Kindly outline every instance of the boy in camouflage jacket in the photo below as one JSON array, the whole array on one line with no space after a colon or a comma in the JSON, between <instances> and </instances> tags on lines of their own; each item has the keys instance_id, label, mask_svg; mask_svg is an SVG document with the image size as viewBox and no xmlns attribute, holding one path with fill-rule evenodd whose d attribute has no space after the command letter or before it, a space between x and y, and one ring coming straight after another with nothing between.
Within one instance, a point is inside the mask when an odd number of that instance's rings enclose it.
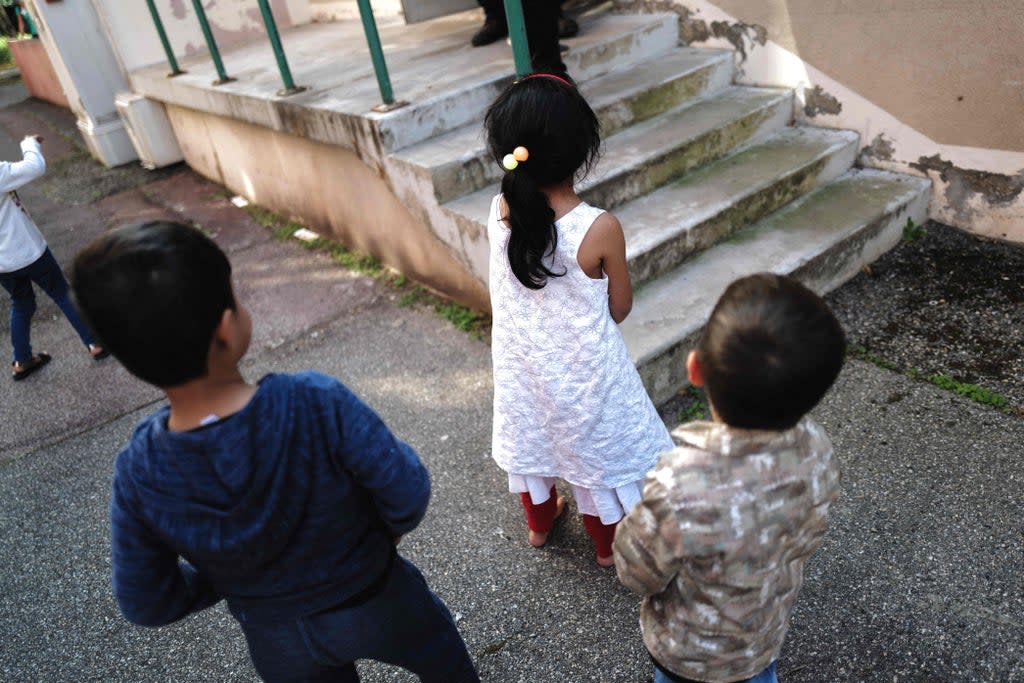
<instances>
[{"instance_id":1,"label":"boy in camouflage jacket","mask_svg":"<svg viewBox=\"0 0 1024 683\"><path fill-rule=\"evenodd\" d=\"M807 415L838 376L846 348L840 325L820 297L790 278L761 273L732 283L715 307L697 349L689 355L687 366L691 384L705 388L714 421L684 424L672 434L678 447L664 454L646 480L643 499L619 525L614 545L617 573L623 584L642 595L641 622L644 642L656 664L655 682L774 683L776 663L803 578L804 565L825 536L829 507L839 493L839 468L824 430Z\"/></svg>"}]
</instances>

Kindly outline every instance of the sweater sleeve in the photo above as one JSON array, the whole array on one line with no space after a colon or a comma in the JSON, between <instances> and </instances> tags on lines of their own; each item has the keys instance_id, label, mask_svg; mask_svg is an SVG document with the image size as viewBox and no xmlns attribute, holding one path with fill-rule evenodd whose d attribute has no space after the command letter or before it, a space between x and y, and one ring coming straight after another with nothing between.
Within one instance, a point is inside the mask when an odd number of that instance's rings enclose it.
<instances>
[{"instance_id":1,"label":"sweater sleeve","mask_svg":"<svg viewBox=\"0 0 1024 683\"><path fill-rule=\"evenodd\" d=\"M26 138L20 142L24 160L16 162L0 162L0 192L8 192L16 190L43 175L46 169L45 161L42 155L40 146L38 141L32 138Z\"/></svg>"},{"instance_id":2,"label":"sweater sleeve","mask_svg":"<svg viewBox=\"0 0 1024 683\"><path fill-rule=\"evenodd\" d=\"M342 464L351 474L359 486L370 494L379 516L391 535L396 536L404 535L415 528L425 516L431 489L429 474L412 447L396 438L378 415L353 393L338 382L337 387L335 408L341 431L341 442L338 451Z\"/></svg>"},{"instance_id":3,"label":"sweater sleeve","mask_svg":"<svg viewBox=\"0 0 1024 683\"><path fill-rule=\"evenodd\" d=\"M142 626L156 627L168 624L214 604L220 599L210 584L197 569L186 561L180 560L175 552L152 533L137 517L119 479L115 473L111 506L111 534L113 581L114 595L122 613L129 621Z\"/></svg>"},{"instance_id":4,"label":"sweater sleeve","mask_svg":"<svg viewBox=\"0 0 1024 683\"><path fill-rule=\"evenodd\" d=\"M676 575L683 561L683 547L681 530L675 514L670 504L666 480L672 476L672 469L663 463L648 475L645 484L643 498L618 525L613 546L617 574L621 582L628 588L642 595L654 595L662 592Z\"/></svg>"}]
</instances>

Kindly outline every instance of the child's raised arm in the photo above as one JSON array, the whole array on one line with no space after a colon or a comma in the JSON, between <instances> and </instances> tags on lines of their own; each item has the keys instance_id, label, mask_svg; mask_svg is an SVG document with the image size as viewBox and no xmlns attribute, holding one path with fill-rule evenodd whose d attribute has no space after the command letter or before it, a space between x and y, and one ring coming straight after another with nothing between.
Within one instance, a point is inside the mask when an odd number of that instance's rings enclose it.
<instances>
[{"instance_id":1,"label":"child's raised arm","mask_svg":"<svg viewBox=\"0 0 1024 683\"><path fill-rule=\"evenodd\" d=\"M41 136L35 135L29 135L22 140L21 147L23 154L23 160L16 162L0 162L0 192L8 192L16 190L44 174L46 169L46 165L40 149Z\"/></svg>"},{"instance_id":2,"label":"child's raised arm","mask_svg":"<svg viewBox=\"0 0 1024 683\"><path fill-rule=\"evenodd\" d=\"M614 321L620 324L632 310L633 295L626 255L625 237L620 222L612 213L604 212L595 221L584 238L578 251L577 260L580 266L588 276L598 280L603 273L608 279L609 310Z\"/></svg>"}]
</instances>

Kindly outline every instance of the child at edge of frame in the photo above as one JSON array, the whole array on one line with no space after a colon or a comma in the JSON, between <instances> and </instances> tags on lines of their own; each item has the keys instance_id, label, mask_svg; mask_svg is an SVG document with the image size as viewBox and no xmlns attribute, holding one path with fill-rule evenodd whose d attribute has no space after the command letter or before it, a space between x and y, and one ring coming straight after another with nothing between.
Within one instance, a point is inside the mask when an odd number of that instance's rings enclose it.
<instances>
[{"instance_id":1,"label":"child at edge of frame","mask_svg":"<svg viewBox=\"0 0 1024 683\"><path fill-rule=\"evenodd\" d=\"M695 351L690 353L686 367L691 384L705 389L713 420L687 423L672 432L678 447L664 454L646 480L642 500L619 526L614 544L617 573L622 584L644 596L640 618L643 640L655 665L655 682L777 683L776 667L807 562L825 537L830 506L839 495L840 469L825 430L808 415L833 384L843 364L846 342L840 325L821 297L791 278L762 272L733 282L717 302Z\"/></svg>"},{"instance_id":2,"label":"child at edge of frame","mask_svg":"<svg viewBox=\"0 0 1024 683\"><path fill-rule=\"evenodd\" d=\"M111 352L132 374L164 391L170 403L142 421L115 462L110 513L114 595L126 619L149 628L168 624L224 600L245 635L256 671L267 682L359 681L354 660L368 658L405 668L427 682L478 683L478 676L448 608L429 588L419 569L396 552L399 540L423 520L430 493L430 478L414 449L396 438L375 412L339 381L319 373L269 374L253 385L244 379L238 367L251 341L252 320L233 290L230 262L216 244L191 226L157 221L123 227L102 235L76 257L71 280L82 311Z\"/></svg>"},{"instance_id":3,"label":"child at edge of frame","mask_svg":"<svg viewBox=\"0 0 1024 683\"><path fill-rule=\"evenodd\" d=\"M556 479L569 483L585 528L594 544L598 566L613 567L612 543L617 522L640 500L644 477L673 442L648 394L617 326L630 313L633 297L622 226L613 214L582 201L574 187L596 163L601 143L598 118L572 82L557 74L535 73L512 84L492 104L484 120L490 153L505 169L500 193L492 202L488 221L490 290L493 314L492 347L494 386L492 457L508 475L509 492L519 495L526 514L529 544L542 548L566 502L556 493Z\"/></svg>"}]
</instances>

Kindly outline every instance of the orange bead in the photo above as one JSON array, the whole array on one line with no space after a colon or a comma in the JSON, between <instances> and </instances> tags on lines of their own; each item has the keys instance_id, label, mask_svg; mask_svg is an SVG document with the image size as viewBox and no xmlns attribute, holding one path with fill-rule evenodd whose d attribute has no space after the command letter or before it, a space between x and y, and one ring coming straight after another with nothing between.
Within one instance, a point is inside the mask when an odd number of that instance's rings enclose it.
<instances>
[{"instance_id":1,"label":"orange bead","mask_svg":"<svg viewBox=\"0 0 1024 683\"><path fill-rule=\"evenodd\" d=\"M515 159L520 162L525 162L529 158L529 153L526 147L520 146L515 148L512 154Z\"/></svg>"}]
</instances>

